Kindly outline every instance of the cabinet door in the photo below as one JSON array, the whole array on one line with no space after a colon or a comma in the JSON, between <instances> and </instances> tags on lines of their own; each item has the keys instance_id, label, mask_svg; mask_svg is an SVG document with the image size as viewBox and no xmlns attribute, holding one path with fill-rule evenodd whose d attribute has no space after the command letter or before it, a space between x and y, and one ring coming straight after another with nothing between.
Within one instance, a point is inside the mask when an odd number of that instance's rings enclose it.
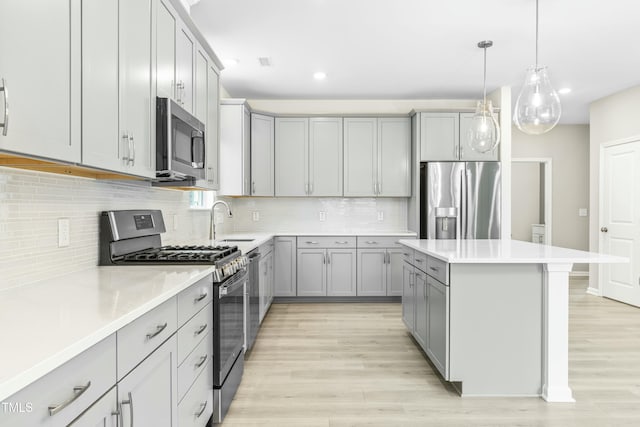
<instances>
[{"instance_id":1,"label":"cabinet door","mask_svg":"<svg viewBox=\"0 0 640 427\"><path fill-rule=\"evenodd\" d=\"M219 190L220 186L219 175L219 76L215 68L209 66L208 73L207 119L205 131L206 145L206 158L207 166L206 177L208 187L212 190Z\"/></svg>"},{"instance_id":2,"label":"cabinet door","mask_svg":"<svg viewBox=\"0 0 640 427\"><path fill-rule=\"evenodd\" d=\"M376 153L377 135L377 119L373 118L344 118L344 196L375 196L375 187L377 175L377 157Z\"/></svg>"},{"instance_id":3,"label":"cabinet door","mask_svg":"<svg viewBox=\"0 0 640 427\"><path fill-rule=\"evenodd\" d=\"M207 101L208 89L207 85L208 61L204 52L199 47L196 52L195 73L195 103L194 114L196 118L205 124L205 131L207 131L206 127L207 119L207 109L208 105Z\"/></svg>"},{"instance_id":4,"label":"cabinet door","mask_svg":"<svg viewBox=\"0 0 640 427\"><path fill-rule=\"evenodd\" d=\"M265 196L274 197L274 118L258 114L251 114L251 195L256 196Z\"/></svg>"},{"instance_id":5,"label":"cabinet door","mask_svg":"<svg viewBox=\"0 0 640 427\"><path fill-rule=\"evenodd\" d=\"M309 138L308 130L309 122L307 118L275 118L275 196L306 196L308 193L308 136Z\"/></svg>"},{"instance_id":6,"label":"cabinet door","mask_svg":"<svg viewBox=\"0 0 640 427\"><path fill-rule=\"evenodd\" d=\"M453 161L458 160L459 124L459 113L420 113L420 161Z\"/></svg>"},{"instance_id":7,"label":"cabinet door","mask_svg":"<svg viewBox=\"0 0 640 427\"><path fill-rule=\"evenodd\" d=\"M193 82L194 47L194 38L186 27L180 27L177 32L176 39L176 75L177 73L176 94L177 102L185 109L193 114L193 91L194 87Z\"/></svg>"},{"instance_id":8,"label":"cabinet door","mask_svg":"<svg viewBox=\"0 0 640 427\"><path fill-rule=\"evenodd\" d=\"M219 158L224 160L219 163L220 179L220 187L219 194L233 196L250 195L245 191L249 188L250 158L249 148L250 140L249 133L250 127L250 114L243 103L232 103L228 104L222 103L220 107L220 121Z\"/></svg>"},{"instance_id":9,"label":"cabinet door","mask_svg":"<svg viewBox=\"0 0 640 427\"><path fill-rule=\"evenodd\" d=\"M118 43L118 0L83 0L82 5L82 118L83 122L82 131L83 138L82 160L83 164L115 171L127 172L129 142L120 135L118 123L119 119L118 78L119 74L118 61L119 50Z\"/></svg>"},{"instance_id":10,"label":"cabinet door","mask_svg":"<svg viewBox=\"0 0 640 427\"><path fill-rule=\"evenodd\" d=\"M128 0L119 2L120 102L120 116L121 134L127 134L130 139L130 150L128 156L130 160L129 171L137 175L155 178L155 138L152 138L152 118L151 113L155 111L155 92L152 93L151 68L152 0Z\"/></svg>"},{"instance_id":11,"label":"cabinet door","mask_svg":"<svg viewBox=\"0 0 640 427\"><path fill-rule=\"evenodd\" d=\"M413 332L415 328L415 289L413 280L414 272L414 267L404 261L402 268L403 279L402 280L403 285L402 302L402 317L405 324L409 331Z\"/></svg>"},{"instance_id":12,"label":"cabinet door","mask_svg":"<svg viewBox=\"0 0 640 427\"><path fill-rule=\"evenodd\" d=\"M498 161L498 147L486 153L480 153L471 149L468 144L468 131L471 124L474 113L460 113L460 161Z\"/></svg>"},{"instance_id":13,"label":"cabinet door","mask_svg":"<svg viewBox=\"0 0 640 427\"><path fill-rule=\"evenodd\" d=\"M378 123L378 182L377 195L383 197L411 197L411 149L410 145L411 141L410 122L410 118L379 118Z\"/></svg>"},{"instance_id":14,"label":"cabinet door","mask_svg":"<svg viewBox=\"0 0 640 427\"><path fill-rule=\"evenodd\" d=\"M167 0L159 1L157 10L156 37L156 91L158 97L170 98L175 99L176 52L176 13L170 5Z\"/></svg>"},{"instance_id":15,"label":"cabinet door","mask_svg":"<svg viewBox=\"0 0 640 427\"><path fill-rule=\"evenodd\" d=\"M444 378L448 380L448 338L449 332L448 317L448 287L431 277L427 277L427 295L428 307L427 314L428 318L427 323L427 344L426 353Z\"/></svg>"},{"instance_id":16,"label":"cabinet door","mask_svg":"<svg viewBox=\"0 0 640 427\"><path fill-rule=\"evenodd\" d=\"M416 270L414 275L415 279L415 331L414 336L423 349L426 350L427 346L427 278L426 274Z\"/></svg>"},{"instance_id":17,"label":"cabinet door","mask_svg":"<svg viewBox=\"0 0 640 427\"><path fill-rule=\"evenodd\" d=\"M327 249L327 296L356 296L356 249Z\"/></svg>"},{"instance_id":18,"label":"cabinet door","mask_svg":"<svg viewBox=\"0 0 640 427\"><path fill-rule=\"evenodd\" d=\"M0 124L9 121L7 128L0 129L0 149L74 162L80 162L80 140L72 137L71 127L80 116L71 116L73 79L71 65L80 54L71 50L75 42L79 40L79 20L75 20L77 5L69 0L1 0L0 6L0 79L4 79L6 92L0 92ZM10 106L6 103L8 93ZM10 119L4 114L9 113Z\"/></svg>"},{"instance_id":19,"label":"cabinet door","mask_svg":"<svg viewBox=\"0 0 640 427\"><path fill-rule=\"evenodd\" d=\"M125 425L132 425L132 415L135 420L135 427L169 427L177 425L177 359L176 338L175 333L139 365L118 383L118 399ZM118 352L127 350L118 348Z\"/></svg>"},{"instance_id":20,"label":"cabinet door","mask_svg":"<svg viewBox=\"0 0 640 427\"><path fill-rule=\"evenodd\" d=\"M384 296L387 294L386 289L386 249L357 249L358 257L357 296Z\"/></svg>"},{"instance_id":21,"label":"cabinet door","mask_svg":"<svg viewBox=\"0 0 640 427\"><path fill-rule=\"evenodd\" d=\"M386 296L402 296L403 292L403 268L404 260L403 249L387 249L386 288Z\"/></svg>"},{"instance_id":22,"label":"cabinet door","mask_svg":"<svg viewBox=\"0 0 640 427\"><path fill-rule=\"evenodd\" d=\"M309 195L319 197L341 197L343 193L342 183L343 177L343 141L342 118L309 118Z\"/></svg>"},{"instance_id":23,"label":"cabinet door","mask_svg":"<svg viewBox=\"0 0 640 427\"><path fill-rule=\"evenodd\" d=\"M297 254L297 296L326 296L326 249L298 249Z\"/></svg>"},{"instance_id":24,"label":"cabinet door","mask_svg":"<svg viewBox=\"0 0 640 427\"><path fill-rule=\"evenodd\" d=\"M275 296L296 296L296 237L275 237L275 244L274 289Z\"/></svg>"},{"instance_id":25,"label":"cabinet door","mask_svg":"<svg viewBox=\"0 0 640 427\"><path fill-rule=\"evenodd\" d=\"M268 275L269 269L267 256L260 258L259 265L259 317L261 322L265 315L267 310L268 302Z\"/></svg>"},{"instance_id":26,"label":"cabinet door","mask_svg":"<svg viewBox=\"0 0 640 427\"><path fill-rule=\"evenodd\" d=\"M81 415L69 424L68 427L117 427L117 398L116 387L115 386Z\"/></svg>"},{"instance_id":27,"label":"cabinet door","mask_svg":"<svg viewBox=\"0 0 640 427\"><path fill-rule=\"evenodd\" d=\"M242 126L243 130L242 137L242 176L243 190L242 195L251 195L251 183L250 179L251 167L251 133L251 121L250 112L247 108L243 108L243 117Z\"/></svg>"}]
</instances>

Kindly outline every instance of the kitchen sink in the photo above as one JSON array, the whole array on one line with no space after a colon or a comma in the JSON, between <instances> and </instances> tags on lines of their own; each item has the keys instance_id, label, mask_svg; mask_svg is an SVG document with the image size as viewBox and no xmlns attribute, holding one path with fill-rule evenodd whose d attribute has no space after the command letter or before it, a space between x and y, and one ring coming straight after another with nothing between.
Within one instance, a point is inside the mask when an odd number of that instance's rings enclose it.
<instances>
[{"instance_id":1,"label":"kitchen sink","mask_svg":"<svg viewBox=\"0 0 640 427\"><path fill-rule=\"evenodd\" d=\"M223 242L251 242L255 240L256 239L224 239L220 241Z\"/></svg>"}]
</instances>

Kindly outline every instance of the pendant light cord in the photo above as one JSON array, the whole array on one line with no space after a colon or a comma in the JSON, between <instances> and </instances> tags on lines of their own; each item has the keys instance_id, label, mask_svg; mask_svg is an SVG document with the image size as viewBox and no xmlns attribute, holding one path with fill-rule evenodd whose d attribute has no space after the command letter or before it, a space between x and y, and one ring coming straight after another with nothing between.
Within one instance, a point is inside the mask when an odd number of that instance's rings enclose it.
<instances>
[{"instance_id":1,"label":"pendant light cord","mask_svg":"<svg viewBox=\"0 0 640 427\"><path fill-rule=\"evenodd\" d=\"M538 37L539 31L538 32L539 22L539 9L538 4L539 0L536 0L536 29L535 33L536 37L535 42L536 47L535 50L535 69L537 73L538 67L538 43L539 35Z\"/></svg>"},{"instance_id":2,"label":"pendant light cord","mask_svg":"<svg viewBox=\"0 0 640 427\"><path fill-rule=\"evenodd\" d=\"M486 109L486 73L487 75L486 68L486 62L487 64L486 58L487 52L487 48L485 45L484 50L484 68L483 87L483 101Z\"/></svg>"}]
</instances>

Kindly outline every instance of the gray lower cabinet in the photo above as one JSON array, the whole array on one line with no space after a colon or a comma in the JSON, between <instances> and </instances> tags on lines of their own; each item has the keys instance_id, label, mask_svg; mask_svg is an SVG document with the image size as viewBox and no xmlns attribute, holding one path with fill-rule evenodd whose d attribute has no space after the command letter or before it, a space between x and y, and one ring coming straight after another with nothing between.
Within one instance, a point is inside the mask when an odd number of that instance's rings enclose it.
<instances>
[{"instance_id":1,"label":"gray lower cabinet","mask_svg":"<svg viewBox=\"0 0 640 427\"><path fill-rule=\"evenodd\" d=\"M386 277L387 279L386 296L402 296L403 292L403 270L404 258L402 249L387 249L387 260Z\"/></svg>"},{"instance_id":2,"label":"gray lower cabinet","mask_svg":"<svg viewBox=\"0 0 640 427\"><path fill-rule=\"evenodd\" d=\"M448 303L448 287L434 278L427 276L427 319L426 342L426 353L444 378L448 380L448 332L449 328Z\"/></svg>"},{"instance_id":3,"label":"gray lower cabinet","mask_svg":"<svg viewBox=\"0 0 640 427\"><path fill-rule=\"evenodd\" d=\"M117 392L116 387L114 387L103 396L81 415L68 425L70 427L98 426L103 427L117 427L118 423Z\"/></svg>"},{"instance_id":4,"label":"gray lower cabinet","mask_svg":"<svg viewBox=\"0 0 640 427\"><path fill-rule=\"evenodd\" d=\"M402 277L403 251L400 249L357 249L358 259L357 296L401 296L403 279Z\"/></svg>"},{"instance_id":5,"label":"gray lower cabinet","mask_svg":"<svg viewBox=\"0 0 640 427\"><path fill-rule=\"evenodd\" d=\"M177 351L176 336L173 335L140 364L118 383L118 402L125 425L132 425L135 418L135 427L168 427L177 426L177 413L175 409L177 405Z\"/></svg>"},{"instance_id":6,"label":"gray lower cabinet","mask_svg":"<svg viewBox=\"0 0 640 427\"><path fill-rule=\"evenodd\" d=\"M413 278L414 274L414 267L407 262L404 262L402 266L402 282L403 286L402 297L402 317L405 324L409 331L413 332L415 328L415 290Z\"/></svg>"},{"instance_id":7,"label":"gray lower cabinet","mask_svg":"<svg viewBox=\"0 0 640 427\"><path fill-rule=\"evenodd\" d=\"M319 248L317 249L297 249L297 296L356 296L356 249L325 249Z\"/></svg>"},{"instance_id":8,"label":"gray lower cabinet","mask_svg":"<svg viewBox=\"0 0 640 427\"><path fill-rule=\"evenodd\" d=\"M427 333L428 323L427 284L427 275L423 272L417 269L416 268L414 277L415 295L415 331L414 336L423 349L427 349L427 339L428 341Z\"/></svg>"},{"instance_id":9,"label":"gray lower cabinet","mask_svg":"<svg viewBox=\"0 0 640 427\"><path fill-rule=\"evenodd\" d=\"M275 237L274 274L274 296L297 296L296 284L297 282L296 273L296 237Z\"/></svg>"},{"instance_id":10,"label":"gray lower cabinet","mask_svg":"<svg viewBox=\"0 0 640 427\"><path fill-rule=\"evenodd\" d=\"M259 248L262 256L259 262L259 314L260 323L268 311L273 298L273 284L274 280L273 275L273 256L272 243L266 243Z\"/></svg>"}]
</instances>

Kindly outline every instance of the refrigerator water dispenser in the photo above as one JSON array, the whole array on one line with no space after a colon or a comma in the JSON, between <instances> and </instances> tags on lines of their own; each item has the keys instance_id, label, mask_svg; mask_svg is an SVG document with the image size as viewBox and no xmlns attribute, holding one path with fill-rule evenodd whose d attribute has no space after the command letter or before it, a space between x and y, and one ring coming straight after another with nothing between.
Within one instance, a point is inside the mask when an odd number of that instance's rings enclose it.
<instances>
[{"instance_id":1,"label":"refrigerator water dispenser","mask_svg":"<svg viewBox=\"0 0 640 427\"><path fill-rule=\"evenodd\" d=\"M435 208L436 226L436 239L456 239L456 230L458 215L458 209L454 207L449 207L445 208Z\"/></svg>"}]
</instances>

